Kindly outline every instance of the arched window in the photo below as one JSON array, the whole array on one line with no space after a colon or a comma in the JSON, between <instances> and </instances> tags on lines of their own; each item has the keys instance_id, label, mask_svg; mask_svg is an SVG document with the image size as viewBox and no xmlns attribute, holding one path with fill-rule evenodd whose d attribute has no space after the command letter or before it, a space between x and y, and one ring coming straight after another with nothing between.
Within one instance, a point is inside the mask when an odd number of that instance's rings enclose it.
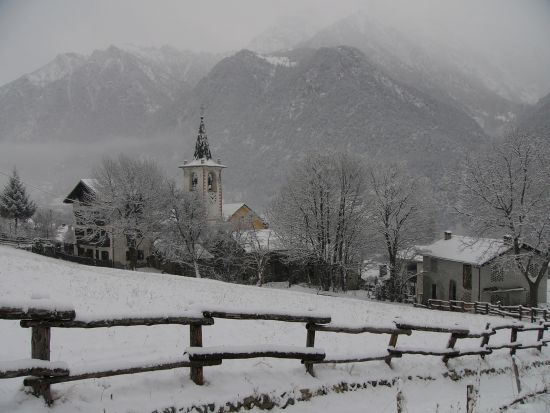
<instances>
[{"instance_id":1,"label":"arched window","mask_svg":"<svg viewBox=\"0 0 550 413\"><path fill-rule=\"evenodd\" d=\"M195 191L197 187L198 183L198 177L196 173L194 172L192 172L191 177L191 185L190 187L191 191Z\"/></svg>"},{"instance_id":2,"label":"arched window","mask_svg":"<svg viewBox=\"0 0 550 413\"><path fill-rule=\"evenodd\" d=\"M216 182L215 175L213 172L209 172L208 175L207 179L208 189L209 192L215 192L216 190Z\"/></svg>"}]
</instances>

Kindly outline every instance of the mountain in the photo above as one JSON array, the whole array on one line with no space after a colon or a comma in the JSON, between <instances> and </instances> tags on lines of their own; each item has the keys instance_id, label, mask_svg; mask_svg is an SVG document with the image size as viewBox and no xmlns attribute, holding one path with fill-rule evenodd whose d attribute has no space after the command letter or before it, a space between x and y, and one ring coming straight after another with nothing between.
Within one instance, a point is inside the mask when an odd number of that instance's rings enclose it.
<instances>
[{"instance_id":1,"label":"mountain","mask_svg":"<svg viewBox=\"0 0 550 413\"><path fill-rule=\"evenodd\" d=\"M221 156L224 164L228 165L225 181L234 185L233 200L245 200L265 205L287 174L291 161L299 159L308 152L335 149L347 150L362 156L391 160L406 160L412 169L438 180L453 168L464 153L478 149L487 137L474 120L454 106L445 104L422 92L396 81L384 73L358 49L349 47L334 47L317 49L298 49L267 56L244 50L219 62L185 98L188 106L181 112L184 102L177 102L174 110L164 112L163 123L180 129L190 153L195 136L200 104L207 107L207 129L214 157Z\"/></svg>"},{"instance_id":2,"label":"mountain","mask_svg":"<svg viewBox=\"0 0 550 413\"><path fill-rule=\"evenodd\" d=\"M354 14L332 25L321 30L309 39L301 43L296 47L310 47L314 48L344 45L356 47L364 52L369 59L397 81L416 88L431 96L454 106L470 115L488 134L497 135L513 122L519 112L523 110L524 103L520 92L510 87L511 83L507 75L498 64L492 63L488 57L480 54L475 56L471 50L467 52L457 44L441 43L433 36L422 38L400 29L371 18L368 13L363 11Z\"/></svg>"},{"instance_id":3,"label":"mountain","mask_svg":"<svg viewBox=\"0 0 550 413\"><path fill-rule=\"evenodd\" d=\"M544 97L533 107L525 111L520 117L518 123L518 127L533 132L549 139L550 139L550 93Z\"/></svg>"},{"instance_id":4,"label":"mountain","mask_svg":"<svg viewBox=\"0 0 550 413\"><path fill-rule=\"evenodd\" d=\"M120 47L112 46L105 50L97 50L88 56L70 53L57 56L51 63L0 88L0 140L6 141L85 140L99 140L114 136L145 136L152 131L151 126L157 112L171 103L185 91L191 89L198 81L219 59L216 55L181 52L169 47L156 48Z\"/></svg>"}]
</instances>

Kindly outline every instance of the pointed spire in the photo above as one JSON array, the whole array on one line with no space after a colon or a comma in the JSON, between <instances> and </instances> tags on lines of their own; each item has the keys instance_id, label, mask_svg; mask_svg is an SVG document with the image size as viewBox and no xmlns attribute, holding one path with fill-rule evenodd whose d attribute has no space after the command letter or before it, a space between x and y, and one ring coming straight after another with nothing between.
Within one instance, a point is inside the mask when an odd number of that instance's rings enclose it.
<instances>
[{"instance_id":1,"label":"pointed spire","mask_svg":"<svg viewBox=\"0 0 550 413\"><path fill-rule=\"evenodd\" d=\"M194 157L195 160L206 158L207 160L211 159L211 153L209 147L205 126L204 119L204 115L201 115L201 119L195 148Z\"/></svg>"}]
</instances>

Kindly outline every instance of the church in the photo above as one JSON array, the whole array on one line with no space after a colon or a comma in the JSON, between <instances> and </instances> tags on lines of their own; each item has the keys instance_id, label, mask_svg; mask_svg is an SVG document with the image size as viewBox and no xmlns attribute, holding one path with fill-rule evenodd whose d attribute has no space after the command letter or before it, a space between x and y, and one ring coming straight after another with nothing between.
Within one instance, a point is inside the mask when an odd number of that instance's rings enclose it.
<instances>
[{"instance_id":1,"label":"church","mask_svg":"<svg viewBox=\"0 0 550 413\"><path fill-rule=\"evenodd\" d=\"M178 167L183 170L183 188L187 191L201 191L208 215L208 220L212 222L227 221L237 230L259 229L266 229L267 225L263 219L244 203L236 203L224 204L223 199L222 170L227 167L222 164L219 158L215 161L212 158L207 136L204 116L201 116L198 134L196 142L193 160L189 162L186 161Z\"/></svg>"},{"instance_id":2,"label":"church","mask_svg":"<svg viewBox=\"0 0 550 413\"><path fill-rule=\"evenodd\" d=\"M201 194L206 207L207 218L210 223L227 222L231 231L263 230L267 229L267 225L263 219L244 203L238 203L224 204L222 177L222 171L227 167L218 159L213 161L207 137L204 116L201 116L194 154L192 161L185 161L179 167L183 172L183 190L188 191L197 191ZM88 229L78 219L78 211L82 208L86 208L86 200L94 191L94 179L81 179L75 187L62 202L72 204L75 221L74 229L75 233L74 256L82 258L82 262L95 265L112 266L123 268L129 265L129 252L126 240L122 239L114 239L110 236L105 237L99 242L93 242L86 236ZM145 241L137 252L138 258L138 266L146 266L149 262L148 258L152 253L152 243Z\"/></svg>"}]
</instances>

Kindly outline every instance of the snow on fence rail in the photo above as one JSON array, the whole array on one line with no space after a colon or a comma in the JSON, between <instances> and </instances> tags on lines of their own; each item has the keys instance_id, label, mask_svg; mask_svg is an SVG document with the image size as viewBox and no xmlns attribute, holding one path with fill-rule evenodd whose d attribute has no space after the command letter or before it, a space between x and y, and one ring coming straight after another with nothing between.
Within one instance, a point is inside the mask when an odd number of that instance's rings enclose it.
<instances>
[{"instance_id":1,"label":"snow on fence rail","mask_svg":"<svg viewBox=\"0 0 550 413\"><path fill-rule=\"evenodd\" d=\"M258 357L284 358L301 360L309 374L314 375L313 365L325 363L350 363L382 360L391 366L391 360L408 354L438 356L446 363L451 358L473 355L484 357L496 350L507 348L512 356L518 350L535 348L540 351L550 340L544 337L544 333L550 326L550 321L537 324L524 324L520 322L488 323L483 330L474 330L459 324L421 323L397 319L392 323L355 325L332 323L330 315L326 314L252 310L240 310L221 308L196 308L169 315L147 314L132 316L121 314L86 316L76 315L73 309L52 305L42 308L0 303L0 319L19 319L22 327L32 329L31 352L32 359L0 363L0 378L9 378L32 375L24 380L24 385L32 387L34 395L43 396L47 404L53 403L50 388L50 384L79 380L185 367L190 369L191 380L198 385L204 384L203 367L219 365L225 359L244 359ZM190 325L190 345L181 357L137 363L110 364L82 369L72 369L60 362L50 362L50 340L51 328L100 328L161 325L160 324ZM215 318L238 320L268 320L282 322L303 322L306 327L306 347L272 345L225 346L203 347L202 326L213 326ZM390 336L387 347L368 353L350 355L344 354L327 356L322 349L315 348L315 332L346 334L386 334ZM397 345L399 335L409 336L415 334L436 333L450 334L445 348L425 348ZM511 331L509 342L490 344L490 337L505 328ZM481 339L479 345L472 348L456 348L458 339ZM537 331L537 340L530 342L523 342L518 339L520 332Z\"/></svg>"},{"instance_id":2,"label":"snow on fence rail","mask_svg":"<svg viewBox=\"0 0 550 413\"><path fill-rule=\"evenodd\" d=\"M429 299L426 308L446 311L465 312L477 314L492 315L515 318L521 320L525 319L534 322L541 319L545 321L550 321L550 313L549 309L521 306L523 305L511 306L506 306L499 304L493 304L486 302L468 302L456 300L447 300ZM416 306L421 306L417 304Z\"/></svg>"}]
</instances>

